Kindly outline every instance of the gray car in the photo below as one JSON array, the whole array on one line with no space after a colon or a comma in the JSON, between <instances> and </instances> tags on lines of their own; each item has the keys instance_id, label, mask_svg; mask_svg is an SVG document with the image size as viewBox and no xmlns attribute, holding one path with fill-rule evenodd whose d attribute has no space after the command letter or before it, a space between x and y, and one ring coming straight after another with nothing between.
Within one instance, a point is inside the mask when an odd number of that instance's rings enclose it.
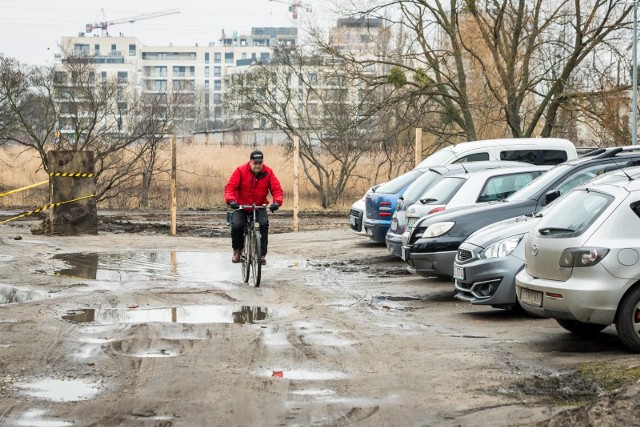
<instances>
[{"instance_id":1,"label":"gray car","mask_svg":"<svg viewBox=\"0 0 640 427\"><path fill-rule=\"evenodd\" d=\"M587 335L595 334L614 322L621 341L635 352L640 352L640 180L633 179L622 182L580 187L552 206L531 231L525 242L525 267L516 277L516 292L519 302L526 311L538 316L555 318L562 327L576 334Z\"/></svg>"},{"instance_id":2,"label":"gray car","mask_svg":"<svg viewBox=\"0 0 640 427\"><path fill-rule=\"evenodd\" d=\"M556 166L502 202L486 203L477 206L459 208L427 216L420 220L413 231L403 236L402 254L410 272L427 277L434 276L453 277L453 263L460 245L474 232L481 228L499 221L536 212L559 196L603 173L625 167L640 166L640 148L633 146L599 150L577 159L571 160Z\"/></svg>"},{"instance_id":3,"label":"gray car","mask_svg":"<svg viewBox=\"0 0 640 427\"><path fill-rule=\"evenodd\" d=\"M453 265L453 277L455 281L456 294L455 298L476 305L489 305L495 308L511 309L519 307L516 296L515 285L515 275L524 268L524 243L530 231L546 213L552 203L533 215L523 216L505 220L482 228L470 236L461 244ZM590 181L590 185L598 185L607 183L622 182L628 180L628 176L635 178L640 178L640 168L634 167L624 171L610 172L600 176Z\"/></svg>"}]
</instances>

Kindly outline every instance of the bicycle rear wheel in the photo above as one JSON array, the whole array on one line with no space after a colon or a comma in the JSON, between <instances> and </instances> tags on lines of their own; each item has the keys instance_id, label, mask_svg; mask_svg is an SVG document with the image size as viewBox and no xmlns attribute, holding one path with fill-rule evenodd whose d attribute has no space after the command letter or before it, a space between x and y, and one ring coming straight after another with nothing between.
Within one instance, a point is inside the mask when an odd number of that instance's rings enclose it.
<instances>
[{"instance_id":1,"label":"bicycle rear wheel","mask_svg":"<svg viewBox=\"0 0 640 427\"><path fill-rule=\"evenodd\" d=\"M252 279L254 287L259 287L261 279L261 238L259 230L254 230L253 233L252 246L253 244L252 257Z\"/></svg>"},{"instance_id":2,"label":"bicycle rear wheel","mask_svg":"<svg viewBox=\"0 0 640 427\"><path fill-rule=\"evenodd\" d=\"M244 283L248 283L250 278L250 272L252 259L251 258L252 251L251 248L252 243L251 240L251 233L245 231L244 238L244 246L242 250L242 278Z\"/></svg>"}]
</instances>

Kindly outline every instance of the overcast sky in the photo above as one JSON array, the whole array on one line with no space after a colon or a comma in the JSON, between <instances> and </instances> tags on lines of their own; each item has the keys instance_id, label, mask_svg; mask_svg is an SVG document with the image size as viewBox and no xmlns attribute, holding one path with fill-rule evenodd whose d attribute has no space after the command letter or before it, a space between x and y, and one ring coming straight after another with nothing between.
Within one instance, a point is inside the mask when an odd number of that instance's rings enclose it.
<instances>
[{"instance_id":1,"label":"overcast sky","mask_svg":"<svg viewBox=\"0 0 640 427\"><path fill-rule=\"evenodd\" d=\"M101 2L90 0L21 0L0 0L0 52L6 55L34 65L52 64L54 53L59 52L58 44L63 36L74 36L85 31L86 24L103 21L102 9L107 22L177 8L181 13L127 23L114 25L109 28L109 34L116 36L120 34L136 37L145 45L167 45L171 43L176 46L200 44L205 45L220 38L223 28L228 36L234 31L247 34L251 27L268 26L296 26L288 9L288 0L211 0L207 1L143 0L112 0ZM307 0L306 4L312 7L312 13L306 15L313 18L319 10L320 0ZM100 29L93 31L100 34ZM304 20L299 19L301 26Z\"/></svg>"}]
</instances>

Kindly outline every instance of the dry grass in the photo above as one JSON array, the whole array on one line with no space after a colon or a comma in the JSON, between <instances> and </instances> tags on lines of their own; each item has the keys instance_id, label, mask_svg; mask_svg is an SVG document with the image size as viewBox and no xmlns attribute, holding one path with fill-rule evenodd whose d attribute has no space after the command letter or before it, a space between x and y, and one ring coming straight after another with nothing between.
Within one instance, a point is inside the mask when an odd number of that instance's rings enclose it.
<instances>
[{"instance_id":1,"label":"dry grass","mask_svg":"<svg viewBox=\"0 0 640 427\"><path fill-rule=\"evenodd\" d=\"M224 206L223 193L227 179L238 165L247 162L252 148L248 147L203 145L178 145L177 153L178 209L206 209ZM30 185L47 179L47 175L40 166L40 160L33 151L25 151L17 147L0 148L0 194L10 190ZM279 145L260 147L265 157L265 164L272 168L279 179L285 192L285 208L291 208L293 197L293 161ZM32 210L48 203L48 188L47 185L0 198L0 208ZM170 147L166 146L161 154L165 170L154 177L151 208L168 208L169 204L170 175L166 169L170 162ZM368 165L363 165L363 177L353 180L337 209L348 208L371 185L373 178L372 159ZM300 210L320 209L316 193L300 167ZM104 203L99 207L112 209L137 208L137 201L130 197L120 197Z\"/></svg>"}]
</instances>

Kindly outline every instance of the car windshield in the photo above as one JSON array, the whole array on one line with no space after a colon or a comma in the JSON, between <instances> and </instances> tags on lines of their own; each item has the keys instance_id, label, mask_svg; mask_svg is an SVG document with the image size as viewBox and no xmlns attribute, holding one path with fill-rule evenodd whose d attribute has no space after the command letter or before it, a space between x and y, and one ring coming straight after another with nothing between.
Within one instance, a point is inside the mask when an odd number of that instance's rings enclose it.
<instances>
[{"instance_id":1,"label":"car windshield","mask_svg":"<svg viewBox=\"0 0 640 427\"><path fill-rule=\"evenodd\" d=\"M393 194L398 192L409 184L421 175L422 175L424 171L418 170L413 170L399 176L384 184L379 187L378 188L375 193L389 194Z\"/></svg>"},{"instance_id":2,"label":"car windshield","mask_svg":"<svg viewBox=\"0 0 640 427\"><path fill-rule=\"evenodd\" d=\"M560 238L575 237L581 235L602 213L611 203L614 199L613 196L595 191L579 190L574 190L555 203L551 207L542 218L536 227L537 232L544 237Z\"/></svg>"},{"instance_id":3,"label":"car windshield","mask_svg":"<svg viewBox=\"0 0 640 427\"><path fill-rule=\"evenodd\" d=\"M425 200L425 204L447 204L467 180L465 178L455 177L446 177L427 190L420 198L420 200Z\"/></svg>"},{"instance_id":4,"label":"car windshield","mask_svg":"<svg viewBox=\"0 0 640 427\"><path fill-rule=\"evenodd\" d=\"M430 169L418 178L411 184L407 188L402 195L404 201L407 205L416 202L425 191L427 189L431 187L433 183L442 177L442 175Z\"/></svg>"},{"instance_id":5,"label":"car windshield","mask_svg":"<svg viewBox=\"0 0 640 427\"><path fill-rule=\"evenodd\" d=\"M564 164L556 166L544 173L527 185L509 196L506 200L508 201L519 200L525 200L532 199L537 192L546 187L572 169L574 167Z\"/></svg>"},{"instance_id":6,"label":"car windshield","mask_svg":"<svg viewBox=\"0 0 640 427\"><path fill-rule=\"evenodd\" d=\"M432 154L423 160L418 164L417 168L424 168L432 166L437 166L441 165L446 164L451 157L453 157L455 153L449 148L444 148Z\"/></svg>"}]
</instances>

